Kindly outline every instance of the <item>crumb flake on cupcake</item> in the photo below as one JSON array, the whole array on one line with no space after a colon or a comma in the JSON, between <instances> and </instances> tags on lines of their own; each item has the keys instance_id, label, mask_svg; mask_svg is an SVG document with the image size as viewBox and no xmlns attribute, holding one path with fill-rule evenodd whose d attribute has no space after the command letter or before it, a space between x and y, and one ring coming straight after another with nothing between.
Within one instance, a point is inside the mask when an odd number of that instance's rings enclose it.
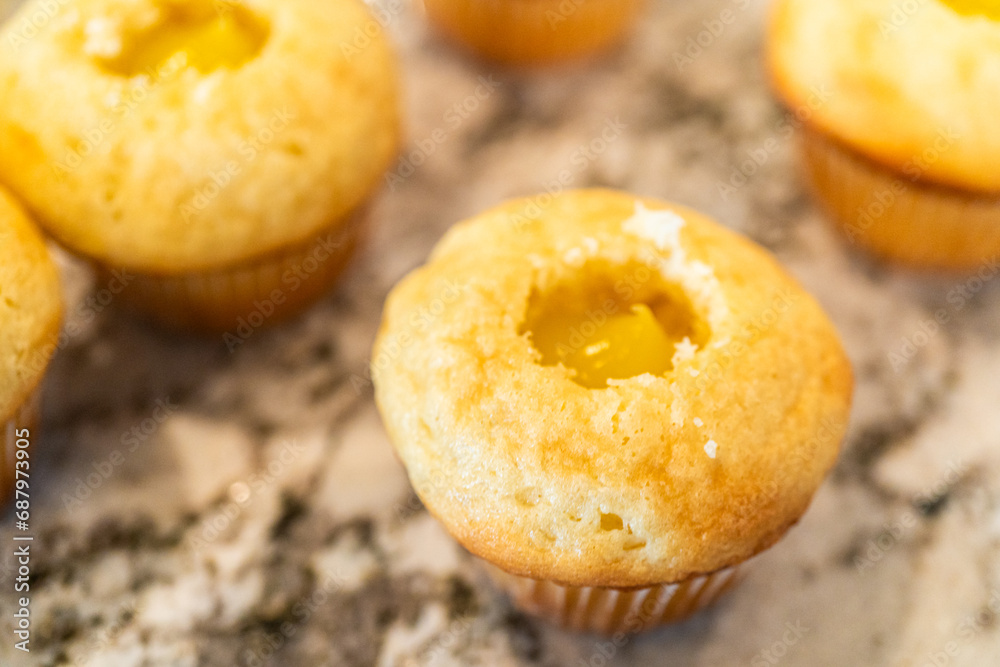
<instances>
[{"instance_id":1,"label":"crumb flake on cupcake","mask_svg":"<svg viewBox=\"0 0 1000 667\"><path fill-rule=\"evenodd\" d=\"M996 100L1000 98L1000 12L996 3L967 0L930 0L905 4L890 0L853 0L826 4L804 0L778 0L774 7L768 44L770 69L779 95L790 108L803 107L811 90L827 90L825 102L813 111L802 136L807 171L817 194L834 215L850 241L887 258L912 265L943 269L970 270L1000 254L1000 126L996 122Z\"/></svg>"},{"instance_id":2,"label":"crumb flake on cupcake","mask_svg":"<svg viewBox=\"0 0 1000 667\"><path fill-rule=\"evenodd\" d=\"M611 191L565 192L543 208L529 200L512 201L455 226L437 246L427 265L406 277L390 294L372 360L377 402L389 433L424 504L466 548L492 565L523 608L577 628L606 632L629 631L680 618L704 605L732 583L736 567L777 541L800 518L836 457L848 414L852 375L835 331L814 300L760 248L688 209Z\"/></svg>"},{"instance_id":3,"label":"crumb flake on cupcake","mask_svg":"<svg viewBox=\"0 0 1000 667\"><path fill-rule=\"evenodd\" d=\"M30 461L23 454L34 442L38 410L38 395L41 382L57 344L63 308L57 272L42 238L22 209L7 192L0 188L0 469L0 507L10 500L16 480L16 470L21 469L21 479L30 472Z\"/></svg>"},{"instance_id":4,"label":"crumb flake on cupcake","mask_svg":"<svg viewBox=\"0 0 1000 667\"><path fill-rule=\"evenodd\" d=\"M634 22L644 4L644 0L423 0L428 17L448 36L486 58L513 65L544 64L588 55L609 47L621 39Z\"/></svg>"},{"instance_id":5,"label":"crumb flake on cupcake","mask_svg":"<svg viewBox=\"0 0 1000 667\"><path fill-rule=\"evenodd\" d=\"M122 295L153 316L182 326L226 330L276 291L295 307L316 298L328 288L356 243L366 203L395 154L398 142L397 80L392 55L382 32L375 33L363 49L353 48L356 29L375 22L361 1L260 0L207 2L192 0L68 0L35 36L19 43L14 53L0 61L0 94L6 105L0 121L0 176L28 205L45 229L71 250L93 260L102 270L126 269L143 276L143 289L129 289ZM19 17L35 11L37 2L30 2L4 26L0 38L5 44L18 34ZM293 291L291 275L312 257L324 265ZM295 309L279 307L274 319Z\"/></svg>"}]
</instances>

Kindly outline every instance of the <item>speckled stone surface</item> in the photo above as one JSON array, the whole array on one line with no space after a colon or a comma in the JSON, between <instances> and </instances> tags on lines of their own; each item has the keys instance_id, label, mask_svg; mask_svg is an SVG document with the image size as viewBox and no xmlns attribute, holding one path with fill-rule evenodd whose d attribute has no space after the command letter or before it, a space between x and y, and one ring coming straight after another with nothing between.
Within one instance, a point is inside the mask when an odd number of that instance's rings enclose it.
<instances>
[{"instance_id":1,"label":"speckled stone surface","mask_svg":"<svg viewBox=\"0 0 1000 667\"><path fill-rule=\"evenodd\" d=\"M410 146L374 208L377 232L338 290L302 318L274 330L256 331L231 352L222 339L186 339L152 330L117 309L86 269L65 260L72 335L65 339L49 375L32 481L31 654L14 651L14 520L8 510L0 523L0 665L176 666L653 665L712 666L979 666L1000 664L1000 568L1000 285L996 266L983 267L983 279L921 276L884 267L856 254L836 236L804 191L784 113L771 101L760 66L764 3L654 1L629 44L594 63L529 74L509 74L465 58L430 32L409 5L390 2L388 27L402 54ZM622 645L567 633L517 614L417 502L381 428L364 371L384 297L394 282L420 262L451 223L511 196L534 193L567 169L574 186L614 186L695 206L768 247L823 303L841 331L858 377L851 433L837 468L798 527L757 561L746 582L715 609L681 625L634 638Z\"/></svg>"}]
</instances>

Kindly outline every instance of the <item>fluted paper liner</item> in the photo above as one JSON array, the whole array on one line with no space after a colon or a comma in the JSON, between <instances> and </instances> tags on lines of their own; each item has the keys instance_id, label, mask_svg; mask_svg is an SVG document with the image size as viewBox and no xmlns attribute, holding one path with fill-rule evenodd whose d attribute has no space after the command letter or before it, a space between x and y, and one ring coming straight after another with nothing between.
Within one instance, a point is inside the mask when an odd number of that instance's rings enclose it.
<instances>
[{"instance_id":1,"label":"fluted paper liner","mask_svg":"<svg viewBox=\"0 0 1000 667\"><path fill-rule=\"evenodd\" d=\"M516 607L529 614L546 619L568 629L611 636L620 633L629 634L680 621L709 606L741 580L741 565L694 577L675 583L666 583L643 588L629 589L565 586L553 582L512 575L484 561L485 567L495 583L509 595Z\"/></svg>"},{"instance_id":2,"label":"fluted paper liner","mask_svg":"<svg viewBox=\"0 0 1000 667\"><path fill-rule=\"evenodd\" d=\"M172 327L194 331L238 334L237 329L253 330L274 324L297 314L326 294L343 271L358 244L368 217L368 207L363 207L304 242L277 253L212 271L175 275L129 274L128 284L120 295L122 302L152 319ZM98 284L110 281L114 267L98 265ZM328 256L321 261L314 260L317 252Z\"/></svg>"},{"instance_id":3,"label":"fluted paper liner","mask_svg":"<svg viewBox=\"0 0 1000 667\"><path fill-rule=\"evenodd\" d=\"M801 137L806 168L816 194L832 215L850 242L886 259L917 267L962 271L972 271L1000 257L1000 193L981 194L929 183L882 166L855 152L813 129L806 129Z\"/></svg>"},{"instance_id":4,"label":"fluted paper liner","mask_svg":"<svg viewBox=\"0 0 1000 667\"><path fill-rule=\"evenodd\" d=\"M617 41L630 26L643 5L645 0L577 0L573 3L562 0L423 0L427 13L450 36L480 54L492 59L511 64L536 64L583 56L602 49Z\"/></svg>"}]
</instances>

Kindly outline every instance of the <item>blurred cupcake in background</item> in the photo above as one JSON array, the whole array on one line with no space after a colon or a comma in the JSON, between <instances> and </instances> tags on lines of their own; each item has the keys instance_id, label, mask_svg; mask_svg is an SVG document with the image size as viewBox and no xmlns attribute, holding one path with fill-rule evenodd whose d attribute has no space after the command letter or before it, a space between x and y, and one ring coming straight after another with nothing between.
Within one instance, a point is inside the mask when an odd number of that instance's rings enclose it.
<instances>
[{"instance_id":1,"label":"blurred cupcake in background","mask_svg":"<svg viewBox=\"0 0 1000 667\"><path fill-rule=\"evenodd\" d=\"M634 22L644 4L644 0L423 0L427 15L445 34L479 55L492 60L511 65L529 65L544 64L586 56L607 48L621 40Z\"/></svg>"},{"instance_id":2,"label":"blurred cupcake in background","mask_svg":"<svg viewBox=\"0 0 1000 667\"><path fill-rule=\"evenodd\" d=\"M768 43L769 66L778 94L792 110L803 109L810 98L821 97L802 133L805 166L814 191L852 242L884 258L918 267L968 272L1000 256L1000 126L997 122L997 102L1000 98L1000 3L977 0L932 0L902 4L894 0L847 0L827 3L810 0L778 0L773 10Z\"/></svg>"},{"instance_id":3,"label":"blurred cupcake in background","mask_svg":"<svg viewBox=\"0 0 1000 667\"><path fill-rule=\"evenodd\" d=\"M0 41L14 46L14 54L0 61L0 94L5 104L0 120L0 180L17 193L50 234L72 251L91 260L100 272L126 271L133 277L120 298L160 322L193 330L228 331L249 320L259 327L293 314L322 296L341 272L362 234L367 203L397 151L399 128L395 63L384 34L377 30L360 50L353 45L357 29L375 22L361 0L262 0L203 2L192 0L69 0L30 36L24 34L24 21L40 11L37 1L28 3L3 26Z\"/></svg>"},{"instance_id":4,"label":"blurred cupcake in background","mask_svg":"<svg viewBox=\"0 0 1000 667\"><path fill-rule=\"evenodd\" d=\"M6 191L0 188L0 505L4 505L11 499L18 479L29 480L31 473L31 449L36 437L40 384L57 345L63 307L57 271L39 232L34 228L23 210Z\"/></svg>"},{"instance_id":5,"label":"blurred cupcake in background","mask_svg":"<svg viewBox=\"0 0 1000 667\"><path fill-rule=\"evenodd\" d=\"M0 21L6 19L16 8L19 3L17 0L0 0Z\"/></svg>"}]
</instances>

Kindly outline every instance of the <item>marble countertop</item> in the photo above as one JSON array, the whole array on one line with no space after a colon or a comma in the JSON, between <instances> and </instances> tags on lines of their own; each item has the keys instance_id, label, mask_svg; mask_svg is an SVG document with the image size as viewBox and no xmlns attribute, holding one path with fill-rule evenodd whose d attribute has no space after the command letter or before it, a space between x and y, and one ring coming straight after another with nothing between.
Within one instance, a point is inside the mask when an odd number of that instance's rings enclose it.
<instances>
[{"instance_id":1,"label":"marble countertop","mask_svg":"<svg viewBox=\"0 0 1000 667\"><path fill-rule=\"evenodd\" d=\"M65 259L69 316L79 331L65 340L48 377L34 483L30 655L13 650L13 516L0 519L0 664L120 666L588 665L981 667L1000 663L1000 451L1000 284L996 266L984 266L981 278L930 277L885 267L853 252L833 231L804 190L784 115L768 94L760 60L763 1L654 2L629 44L595 63L529 74L503 72L465 58L430 33L408 3L386 2L389 30L398 43L404 72L409 142L406 158L375 204L376 233L341 285L309 313L277 330L259 331L231 352L221 340L175 337L147 327L118 310L84 267ZM384 298L394 282L421 262L449 224L511 196L536 193L568 168L574 186L612 186L697 207L770 248L821 301L839 328L855 367L858 386L851 430L838 466L797 528L758 560L745 583L714 609L680 625L633 638L621 646L559 630L517 614L417 501L386 440L364 372Z\"/></svg>"}]
</instances>

